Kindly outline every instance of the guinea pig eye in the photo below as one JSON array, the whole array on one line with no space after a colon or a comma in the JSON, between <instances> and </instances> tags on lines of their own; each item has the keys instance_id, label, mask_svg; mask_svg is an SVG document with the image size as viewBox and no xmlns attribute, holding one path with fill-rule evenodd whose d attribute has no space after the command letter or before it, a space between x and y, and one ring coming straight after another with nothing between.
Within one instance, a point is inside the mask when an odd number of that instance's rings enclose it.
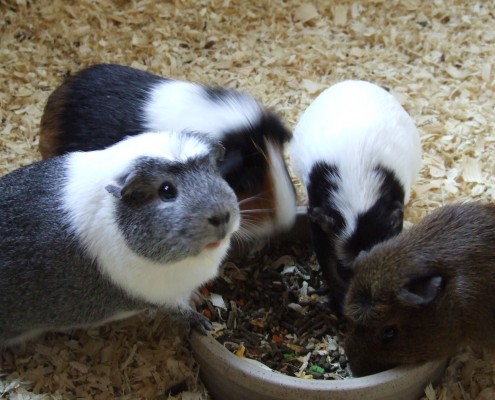
<instances>
[{"instance_id":1,"label":"guinea pig eye","mask_svg":"<svg viewBox=\"0 0 495 400\"><path fill-rule=\"evenodd\" d=\"M174 199L177 195L177 191L175 187L172 183L168 182L163 182L158 191L159 196L162 201L169 201Z\"/></svg>"},{"instance_id":2,"label":"guinea pig eye","mask_svg":"<svg viewBox=\"0 0 495 400\"><path fill-rule=\"evenodd\" d=\"M382 343L386 344L391 342L396 339L398 332L398 331L397 327L392 325L393 326L387 326L381 331L380 335L380 339Z\"/></svg>"}]
</instances>

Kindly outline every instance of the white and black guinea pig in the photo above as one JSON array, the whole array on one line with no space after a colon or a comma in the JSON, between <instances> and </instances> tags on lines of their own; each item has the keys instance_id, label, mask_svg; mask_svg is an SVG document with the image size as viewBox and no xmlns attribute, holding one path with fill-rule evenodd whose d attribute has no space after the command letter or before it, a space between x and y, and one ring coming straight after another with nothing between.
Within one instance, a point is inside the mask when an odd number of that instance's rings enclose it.
<instances>
[{"instance_id":1,"label":"white and black guinea pig","mask_svg":"<svg viewBox=\"0 0 495 400\"><path fill-rule=\"evenodd\" d=\"M240 214L235 193L220 175L217 164L224 148L209 136L190 133L161 132L140 134L122 141L104 150L88 152L76 152L42 161L13 171L0 179L0 347L11 345L46 331L92 326L129 316L148 308L159 309L164 308L180 314L201 330L209 328L209 321L187 305L192 291L215 276L219 266L229 247L232 235L240 225Z\"/></svg>"},{"instance_id":2,"label":"white and black guinea pig","mask_svg":"<svg viewBox=\"0 0 495 400\"><path fill-rule=\"evenodd\" d=\"M421 167L421 147L419 134L412 119L392 95L377 85L368 82L350 80L335 84L320 94L302 115L296 127L290 150L291 162L295 172L306 188L308 197L308 213L311 223L312 237L316 256L328 285L333 306L337 311L341 311L342 303L352 272L352 262L362 250L367 251L374 245L398 234L402 230L404 205L409 200L411 186Z\"/></svg>"},{"instance_id":3,"label":"white and black guinea pig","mask_svg":"<svg viewBox=\"0 0 495 400\"><path fill-rule=\"evenodd\" d=\"M221 141L226 150L225 158L219 165L222 175L234 190L238 198L242 215L242 226L238 236L255 239L288 229L294 223L296 202L294 188L288 173L283 155L283 146L291 139L291 133L283 124L277 115L264 107L250 95L233 90L209 87L193 83L163 78L141 70L115 64L98 64L82 70L70 77L49 96L41 122L40 149L43 159L73 151L86 151L102 149L119 141L124 137L148 131L185 130L209 134Z\"/></svg>"}]
</instances>

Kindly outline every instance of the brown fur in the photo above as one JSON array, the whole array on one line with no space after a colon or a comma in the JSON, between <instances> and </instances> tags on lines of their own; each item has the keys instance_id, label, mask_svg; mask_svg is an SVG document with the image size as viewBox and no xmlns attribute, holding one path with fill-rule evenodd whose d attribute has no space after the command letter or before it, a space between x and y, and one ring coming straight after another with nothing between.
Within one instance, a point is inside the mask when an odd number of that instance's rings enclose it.
<instances>
[{"instance_id":1,"label":"brown fur","mask_svg":"<svg viewBox=\"0 0 495 400\"><path fill-rule=\"evenodd\" d=\"M59 135L62 130L60 126L61 121L60 117L67 100L67 93L70 86L70 78L69 78L49 96L48 100L41 119L40 127L39 150L43 159L47 159L56 156L60 154L59 147Z\"/></svg>"},{"instance_id":2,"label":"brown fur","mask_svg":"<svg viewBox=\"0 0 495 400\"><path fill-rule=\"evenodd\" d=\"M445 206L435 211L416 226L396 237L376 246L369 253L357 258L355 265L355 274L345 301L344 313L349 323L345 346L354 375L368 375L397 365L444 358L454 354L460 346L468 344L495 350L495 205L485 205L475 202ZM397 334L394 340L385 342L380 338L386 327L395 327Z\"/></svg>"},{"instance_id":3,"label":"brown fur","mask_svg":"<svg viewBox=\"0 0 495 400\"><path fill-rule=\"evenodd\" d=\"M253 195L249 193L239 193L238 198L243 222L248 226L256 225L268 220L272 220L275 218L276 202L273 189L274 186L273 179L268 168L267 168L261 191L257 197L249 197Z\"/></svg>"}]
</instances>

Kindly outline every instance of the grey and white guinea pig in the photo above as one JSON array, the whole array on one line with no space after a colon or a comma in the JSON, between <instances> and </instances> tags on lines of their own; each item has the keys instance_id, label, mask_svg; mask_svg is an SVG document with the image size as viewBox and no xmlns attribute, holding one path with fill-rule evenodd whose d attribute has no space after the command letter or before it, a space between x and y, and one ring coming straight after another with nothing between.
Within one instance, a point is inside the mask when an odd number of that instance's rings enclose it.
<instances>
[{"instance_id":1,"label":"grey and white guinea pig","mask_svg":"<svg viewBox=\"0 0 495 400\"><path fill-rule=\"evenodd\" d=\"M133 136L104 150L88 152L76 152L42 161L13 171L0 179L0 347L8 346L46 331L92 326L131 315L147 308L166 309L182 315L200 330L208 328L208 321L189 307L189 299L194 289L216 276L218 268L229 247L232 235L240 226L240 212L235 194L219 173L217 164L224 150L218 142L203 135L189 133L159 132Z\"/></svg>"},{"instance_id":2,"label":"grey and white guinea pig","mask_svg":"<svg viewBox=\"0 0 495 400\"><path fill-rule=\"evenodd\" d=\"M467 202L440 207L411 228L359 255L355 262L355 274L352 280L345 300L344 311L347 323L344 346L353 374L359 376L373 374L399 365L445 359L454 355L460 348L468 345L479 350L495 351L495 205L476 202Z\"/></svg>"},{"instance_id":3,"label":"grey and white guinea pig","mask_svg":"<svg viewBox=\"0 0 495 400\"><path fill-rule=\"evenodd\" d=\"M369 250L373 245L398 234L402 230L404 204L409 201L411 186L421 167L421 147L419 134L412 119L392 95L377 85L364 81L349 80L338 83L325 90L314 100L299 119L290 148L291 162L295 172L306 188L308 197L308 213L311 223L312 238L317 259L328 285L333 306L336 311L341 311L342 303L352 272L352 262L361 251Z\"/></svg>"},{"instance_id":4,"label":"grey and white guinea pig","mask_svg":"<svg viewBox=\"0 0 495 400\"><path fill-rule=\"evenodd\" d=\"M41 121L40 140L39 148L43 159L73 151L85 151L101 149L120 141L124 137L148 131L185 130L209 134L220 140L226 149L225 158L219 165L222 174L237 195L242 215L241 229L237 236L258 239L289 228L295 220L296 200L294 187L288 173L283 154L284 145L290 140L291 134L276 114L265 108L250 95L238 91L204 86L199 84L163 78L147 72L125 66L110 64L98 64L82 70L71 76L49 96Z\"/></svg>"}]
</instances>

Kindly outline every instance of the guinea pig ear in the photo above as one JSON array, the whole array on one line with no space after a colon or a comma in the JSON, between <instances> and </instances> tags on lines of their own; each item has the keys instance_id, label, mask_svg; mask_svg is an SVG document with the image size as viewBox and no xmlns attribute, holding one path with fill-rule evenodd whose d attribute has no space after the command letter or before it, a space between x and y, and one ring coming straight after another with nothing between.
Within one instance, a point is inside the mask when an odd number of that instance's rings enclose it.
<instances>
[{"instance_id":1,"label":"guinea pig ear","mask_svg":"<svg viewBox=\"0 0 495 400\"><path fill-rule=\"evenodd\" d=\"M115 185L107 185L105 188L106 190L116 198L120 200L122 197L121 192L122 188Z\"/></svg>"},{"instance_id":2,"label":"guinea pig ear","mask_svg":"<svg viewBox=\"0 0 495 400\"><path fill-rule=\"evenodd\" d=\"M230 173L240 168L243 162L243 158L241 152L238 150L234 150L229 152L224 156L226 157L219 162L219 170L222 176L225 177Z\"/></svg>"},{"instance_id":3,"label":"guinea pig ear","mask_svg":"<svg viewBox=\"0 0 495 400\"><path fill-rule=\"evenodd\" d=\"M417 277L409 280L401 290L398 296L400 300L413 305L426 305L433 301L437 296L443 285L443 278L440 276L424 276L422 277Z\"/></svg>"},{"instance_id":4,"label":"guinea pig ear","mask_svg":"<svg viewBox=\"0 0 495 400\"><path fill-rule=\"evenodd\" d=\"M311 222L318 223L323 231L327 233L331 233L335 225L335 221L332 217L325 213L323 207L309 207L307 211L308 216Z\"/></svg>"},{"instance_id":5,"label":"guinea pig ear","mask_svg":"<svg viewBox=\"0 0 495 400\"><path fill-rule=\"evenodd\" d=\"M105 189L116 198L120 200L121 199L132 196L134 197L138 195L144 195L150 187L146 183L144 178L140 175L134 171L130 173L122 179L122 184L111 184L106 186Z\"/></svg>"},{"instance_id":6,"label":"guinea pig ear","mask_svg":"<svg viewBox=\"0 0 495 400\"><path fill-rule=\"evenodd\" d=\"M394 208L390 214L390 226L395 229L396 229L400 228L403 224L404 214L404 207L402 202L398 201L394 203Z\"/></svg>"},{"instance_id":7,"label":"guinea pig ear","mask_svg":"<svg viewBox=\"0 0 495 400\"><path fill-rule=\"evenodd\" d=\"M214 145L214 146L212 154L213 154L213 159L215 162L216 163L223 161L225 157L226 150L224 146L220 143L218 143Z\"/></svg>"}]
</instances>

